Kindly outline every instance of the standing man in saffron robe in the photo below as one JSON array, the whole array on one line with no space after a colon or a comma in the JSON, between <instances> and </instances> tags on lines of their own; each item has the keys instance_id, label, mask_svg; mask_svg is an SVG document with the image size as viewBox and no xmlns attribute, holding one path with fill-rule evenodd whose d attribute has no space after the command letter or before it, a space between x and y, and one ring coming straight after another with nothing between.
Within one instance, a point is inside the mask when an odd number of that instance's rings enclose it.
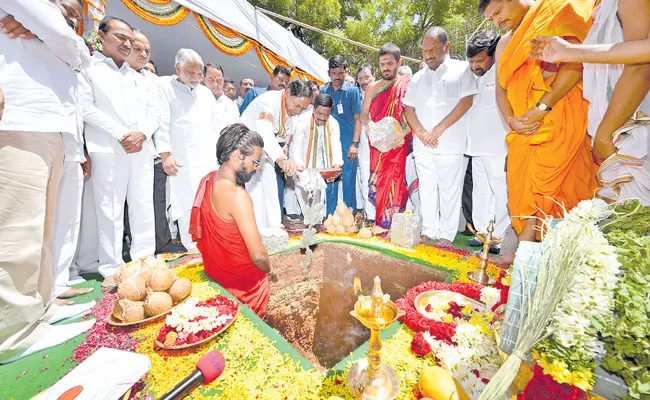
<instances>
[{"instance_id":1,"label":"standing man in saffron robe","mask_svg":"<svg viewBox=\"0 0 650 400\"><path fill-rule=\"evenodd\" d=\"M403 212L408 196L408 192L405 181L406 159L411 138L409 133L401 143L396 142L393 148L386 153L382 153L374 147L370 146L370 163L369 198L376 208L375 220L377 225L388 229L392 222L392 218L395 213ZM397 75L397 70L402 63L400 50L398 46L390 42L382 46L379 52L379 64L382 80L377 81L369 84L366 90L361 115L361 121L363 125L368 125L373 122L377 122L388 116L395 118L407 130L404 114L404 105L402 101L405 96L410 77Z\"/></svg>"},{"instance_id":2,"label":"standing man in saffron robe","mask_svg":"<svg viewBox=\"0 0 650 400\"><path fill-rule=\"evenodd\" d=\"M225 128L218 140L216 154L220 167L218 171L211 172L202 179L193 205L190 232L202 255L206 274L236 297L259 316L264 319L269 298L269 279L277 279L272 270L268 254L264 247L256 224L252 200L243 185L258 171L264 152L264 142L259 134L248 129L244 124L236 123Z\"/></svg>"},{"instance_id":3,"label":"standing man in saffron robe","mask_svg":"<svg viewBox=\"0 0 650 400\"><path fill-rule=\"evenodd\" d=\"M591 146L587 132L587 116L588 102L582 97L582 68L581 64L565 63L555 66L528 57L532 39L541 34L552 32L557 35L582 41L591 27L592 2L576 0L480 0L479 11L501 28L509 31L498 44L496 53L497 79L496 92L498 108L511 129L506 138L508 146L507 173L509 194L508 203L514 228L523 242L533 242L540 239L537 219L528 217L563 217L564 207L568 211L581 200L592 198L598 187L596 179L596 166L591 157ZM514 253L498 259L501 264L514 261Z\"/></svg>"}]
</instances>

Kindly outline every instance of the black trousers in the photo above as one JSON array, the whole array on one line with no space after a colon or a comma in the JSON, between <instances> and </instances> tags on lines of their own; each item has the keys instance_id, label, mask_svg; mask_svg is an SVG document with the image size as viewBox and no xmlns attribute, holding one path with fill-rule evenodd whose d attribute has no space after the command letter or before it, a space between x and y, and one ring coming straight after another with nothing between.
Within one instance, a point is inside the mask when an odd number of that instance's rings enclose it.
<instances>
[{"instance_id":1,"label":"black trousers","mask_svg":"<svg viewBox=\"0 0 650 400\"><path fill-rule=\"evenodd\" d=\"M166 214L167 209L166 196L166 192L167 176L164 171L161 163L154 164L154 186L153 197L155 224L156 253L164 252L165 247L169 244L172 239Z\"/></svg>"},{"instance_id":2,"label":"black trousers","mask_svg":"<svg viewBox=\"0 0 650 400\"><path fill-rule=\"evenodd\" d=\"M464 216L466 221L473 226L472 213L472 192L473 188L472 175L472 158L468 156L469 160L464 179L462 197L462 207Z\"/></svg>"}]
</instances>

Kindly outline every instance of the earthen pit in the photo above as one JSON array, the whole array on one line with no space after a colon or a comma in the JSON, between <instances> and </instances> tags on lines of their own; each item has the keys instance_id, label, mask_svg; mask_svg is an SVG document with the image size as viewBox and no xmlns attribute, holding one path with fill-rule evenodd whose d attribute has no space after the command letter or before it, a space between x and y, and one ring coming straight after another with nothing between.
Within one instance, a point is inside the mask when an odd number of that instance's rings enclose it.
<instances>
[{"instance_id":1,"label":"earthen pit","mask_svg":"<svg viewBox=\"0 0 650 400\"><path fill-rule=\"evenodd\" d=\"M408 289L424 281L446 281L451 272L392 257L381 252L352 245L335 243L321 243L314 248L311 266L306 273L299 266L306 256L299 250L271 256L271 263L279 278L278 283L271 283L271 294L265 321L275 329L301 354L317 368L324 370L332 367L352 351L368 340L370 332L349 314L356 300L352 289L353 276L361 278L364 294L369 294L375 276L380 276L384 293L390 294L392 300L402 297Z\"/></svg>"}]
</instances>

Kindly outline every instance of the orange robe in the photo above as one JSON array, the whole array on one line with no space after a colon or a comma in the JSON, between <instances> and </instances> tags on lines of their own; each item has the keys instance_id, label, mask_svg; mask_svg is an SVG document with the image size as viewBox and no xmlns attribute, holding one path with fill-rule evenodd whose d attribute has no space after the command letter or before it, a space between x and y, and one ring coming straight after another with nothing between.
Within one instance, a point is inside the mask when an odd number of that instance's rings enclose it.
<instances>
[{"instance_id":1,"label":"orange robe","mask_svg":"<svg viewBox=\"0 0 650 400\"><path fill-rule=\"evenodd\" d=\"M197 247L202 254L205 272L208 276L235 296L259 316L264 319L270 294L268 280L266 274L257 268L251 260L246 246L235 221L228 221L221 218L213 209L211 196L215 170L203 178L196 195L191 215L190 232L192 236L192 240L198 242Z\"/></svg>"},{"instance_id":2,"label":"orange robe","mask_svg":"<svg viewBox=\"0 0 650 400\"><path fill-rule=\"evenodd\" d=\"M539 130L533 136L525 136L512 131L505 137L508 145L507 172L509 197L508 202L513 228L520 234L528 216L536 215L543 218L545 214L555 217L563 217L562 204L568 211L582 200L592 198L598 187L596 176L597 168L592 159L590 139L587 134L587 122L588 102L582 97L582 81L558 101L546 115ZM552 77L545 81L542 74L542 63L529 57L531 39L539 35L573 37L583 41L592 25L593 0L537 0L531 7L504 50L498 66L498 81L507 93L507 97L515 116L521 116L534 107L545 93L551 91Z\"/></svg>"}]
</instances>

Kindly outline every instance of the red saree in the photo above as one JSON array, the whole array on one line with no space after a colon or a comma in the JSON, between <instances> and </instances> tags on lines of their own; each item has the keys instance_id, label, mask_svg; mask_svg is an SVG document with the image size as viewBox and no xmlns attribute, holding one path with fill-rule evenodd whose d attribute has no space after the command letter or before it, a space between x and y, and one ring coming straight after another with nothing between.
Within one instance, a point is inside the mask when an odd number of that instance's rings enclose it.
<instances>
[{"instance_id":1,"label":"red saree","mask_svg":"<svg viewBox=\"0 0 650 400\"><path fill-rule=\"evenodd\" d=\"M190 231L193 240L197 242L197 246L202 254L205 272L212 279L227 290L263 319L265 315L269 298L269 286L266 274L257 268L251 260L246 246L235 221L227 221L221 218L213 209L211 195L215 170L203 178L196 195L191 214Z\"/></svg>"},{"instance_id":2,"label":"red saree","mask_svg":"<svg viewBox=\"0 0 650 400\"><path fill-rule=\"evenodd\" d=\"M370 163L369 198L376 208L375 220L377 225L387 229L391 226L392 218L395 213L403 212L408 198L408 192L405 179L406 159L408 152L411 135L409 134L400 148L390 150L384 154L370 145ZM402 100L406 92L410 77L403 76L390 83L380 83L371 101L370 108L370 117L373 122L377 122L390 115L402 124L403 116L404 107Z\"/></svg>"}]
</instances>

